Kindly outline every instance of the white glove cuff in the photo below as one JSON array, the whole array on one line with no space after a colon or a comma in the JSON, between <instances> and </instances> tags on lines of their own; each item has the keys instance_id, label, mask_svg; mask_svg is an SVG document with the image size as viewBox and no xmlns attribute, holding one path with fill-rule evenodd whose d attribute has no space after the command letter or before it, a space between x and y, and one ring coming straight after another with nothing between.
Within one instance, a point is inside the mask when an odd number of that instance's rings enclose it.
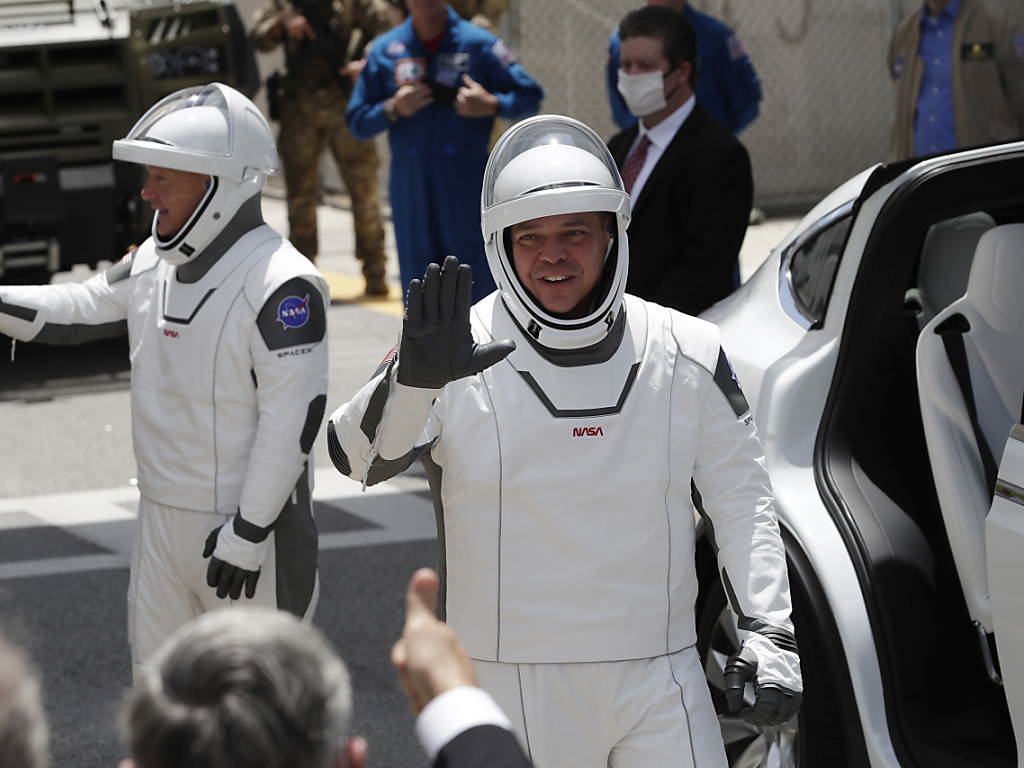
<instances>
[{"instance_id":1,"label":"white glove cuff","mask_svg":"<svg viewBox=\"0 0 1024 768\"><path fill-rule=\"evenodd\" d=\"M394 460L406 454L419 438L428 419L435 399L442 393L443 389L428 389L405 386L393 379L391 385L392 389L382 419L378 444L378 453L384 460Z\"/></svg>"},{"instance_id":2,"label":"white glove cuff","mask_svg":"<svg viewBox=\"0 0 1024 768\"><path fill-rule=\"evenodd\" d=\"M755 632L750 632L744 644L756 654L758 660L757 681L759 685L772 683L795 692L799 692L803 690L799 656L794 652L781 649L768 638Z\"/></svg>"},{"instance_id":3,"label":"white glove cuff","mask_svg":"<svg viewBox=\"0 0 1024 768\"><path fill-rule=\"evenodd\" d=\"M273 538L272 532L263 542L255 543L247 540L238 535L234 529L234 523L235 517L231 517L220 530L213 556L230 564L248 571L257 571L261 567Z\"/></svg>"}]
</instances>

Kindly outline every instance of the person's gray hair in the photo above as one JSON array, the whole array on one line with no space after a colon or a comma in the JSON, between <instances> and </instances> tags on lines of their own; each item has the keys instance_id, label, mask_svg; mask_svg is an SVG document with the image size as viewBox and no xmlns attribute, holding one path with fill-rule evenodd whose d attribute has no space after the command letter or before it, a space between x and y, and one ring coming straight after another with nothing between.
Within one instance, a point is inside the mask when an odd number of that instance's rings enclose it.
<instances>
[{"instance_id":1,"label":"person's gray hair","mask_svg":"<svg viewBox=\"0 0 1024 768\"><path fill-rule=\"evenodd\" d=\"M258 608L231 608L204 614L174 634L143 669L123 709L121 723L130 754L140 768L327 768L350 735L351 691L346 667L319 631L285 612Z\"/></svg>"},{"instance_id":2,"label":"person's gray hair","mask_svg":"<svg viewBox=\"0 0 1024 768\"><path fill-rule=\"evenodd\" d=\"M42 707L39 686L29 662L23 653L0 636L0 765L4 768L46 768L48 761L48 730Z\"/></svg>"}]
</instances>

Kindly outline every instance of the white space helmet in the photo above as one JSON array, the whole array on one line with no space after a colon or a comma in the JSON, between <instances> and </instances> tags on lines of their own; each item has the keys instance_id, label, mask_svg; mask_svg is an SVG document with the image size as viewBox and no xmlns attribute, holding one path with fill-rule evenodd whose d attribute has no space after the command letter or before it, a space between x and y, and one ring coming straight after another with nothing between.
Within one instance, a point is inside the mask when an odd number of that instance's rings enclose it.
<instances>
[{"instance_id":1,"label":"white space helmet","mask_svg":"<svg viewBox=\"0 0 1024 768\"><path fill-rule=\"evenodd\" d=\"M598 343L609 333L620 312L628 268L628 245L625 233L630 217L629 201L612 156L600 137L585 124L565 116L539 115L516 124L503 135L490 155L484 178L481 205L481 223L489 267L506 306L517 321L540 345L556 349L577 349ZM581 319L564 319L548 313L525 288L517 275L504 232L511 225L546 216L586 212L610 212L616 215L616 232L612 247L606 259L593 310Z\"/></svg>"},{"instance_id":2,"label":"white space helmet","mask_svg":"<svg viewBox=\"0 0 1024 768\"><path fill-rule=\"evenodd\" d=\"M210 175L212 179L207 192L188 221L171 237L163 237L157 233L157 216L153 221L152 233L158 256L173 264L182 265L200 253L232 219L244 202L260 192L267 176L277 173L277 152L271 128L258 108L245 96L229 86L214 83L180 90L166 97L150 109L135 125L126 138L113 142L113 159L140 164Z\"/></svg>"}]
</instances>

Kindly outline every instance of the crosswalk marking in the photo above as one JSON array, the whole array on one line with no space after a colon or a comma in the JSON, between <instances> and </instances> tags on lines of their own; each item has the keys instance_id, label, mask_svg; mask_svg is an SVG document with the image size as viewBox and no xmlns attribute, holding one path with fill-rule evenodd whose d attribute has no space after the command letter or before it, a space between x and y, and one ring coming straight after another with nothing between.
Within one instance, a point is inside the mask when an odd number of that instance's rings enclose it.
<instances>
[{"instance_id":1,"label":"crosswalk marking","mask_svg":"<svg viewBox=\"0 0 1024 768\"><path fill-rule=\"evenodd\" d=\"M137 487L127 487L18 498L0 499L0 536L7 530L53 526L106 550L105 554L80 555L0 563L0 580L129 568L139 497ZM326 550L435 539L436 535L432 502L427 498L428 484L424 478L403 475L362 492L360 484L342 476L332 468L324 468L314 473L314 499L371 522L374 527L359 530L320 534L320 549Z\"/></svg>"}]
</instances>

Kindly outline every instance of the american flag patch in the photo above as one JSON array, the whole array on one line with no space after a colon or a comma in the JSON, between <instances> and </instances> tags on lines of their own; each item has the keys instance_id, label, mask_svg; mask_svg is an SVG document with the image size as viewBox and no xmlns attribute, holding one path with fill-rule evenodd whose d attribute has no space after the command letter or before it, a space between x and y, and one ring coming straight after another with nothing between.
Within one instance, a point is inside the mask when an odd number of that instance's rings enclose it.
<instances>
[{"instance_id":1,"label":"american flag patch","mask_svg":"<svg viewBox=\"0 0 1024 768\"><path fill-rule=\"evenodd\" d=\"M1020 58L1024 58L1024 31L1017 31L1013 33L1012 37L1017 55Z\"/></svg>"},{"instance_id":2,"label":"american flag patch","mask_svg":"<svg viewBox=\"0 0 1024 768\"><path fill-rule=\"evenodd\" d=\"M750 56L745 46L738 36L734 34L729 37L726 42L731 59L735 61Z\"/></svg>"},{"instance_id":3,"label":"american flag patch","mask_svg":"<svg viewBox=\"0 0 1024 768\"><path fill-rule=\"evenodd\" d=\"M381 362L378 367L378 368L389 364L396 358L398 346L397 345L390 350L390 351Z\"/></svg>"},{"instance_id":4,"label":"american flag patch","mask_svg":"<svg viewBox=\"0 0 1024 768\"><path fill-rule=\"evenodd\" d=\"M506 67L515 62L515 57L502 40L498 39L491 47L491 51L498 60Z\"/></svg>"}]
</instances>

